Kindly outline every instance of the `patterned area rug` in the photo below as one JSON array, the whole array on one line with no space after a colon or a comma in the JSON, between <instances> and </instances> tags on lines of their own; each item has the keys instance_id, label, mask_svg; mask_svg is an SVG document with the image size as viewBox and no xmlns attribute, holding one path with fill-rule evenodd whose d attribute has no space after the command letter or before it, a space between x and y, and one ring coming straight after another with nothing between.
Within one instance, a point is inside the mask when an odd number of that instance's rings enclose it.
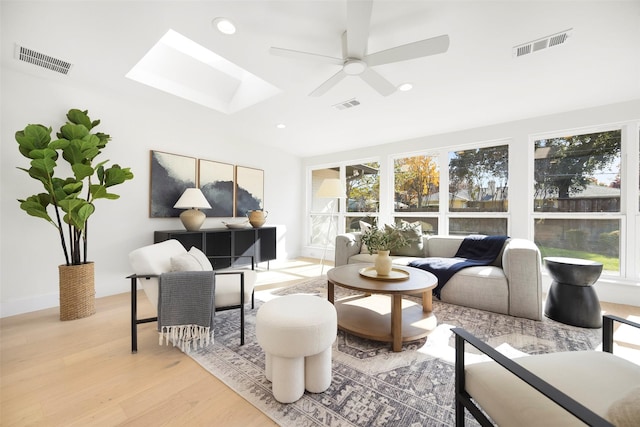
<instances>
[{"instance_id":1,"label":"patterned area rug","mask_svg":"<svg viewBox=\"0 0 640 427\"><path fill-rule=\"evenodd\" d=\"M333 347L333 375L331 387L323 393L315 394L306 392L300 400L291 404L281 404L273 398L270 382L264 377L264 353L255 340L255 313L263 302L283 295L299 293L315 295L326 298L326 278L316 278L295 286L267 291L256 292L256 310L247 310L246 323L246 345L239 346L239 309L216 313L215 343L203 349L192 352L189 356L280 425L291 426L455 426L454 395L454 340L451 327L462 327L511 358L521 355L596 348L601 343L601 329L584 329L565 325L545 318L541 321L533 321L445 303L435 300L432 305L439 324L427 338L403 345L403 352L393 353L389 344L359 338L339 331ZM469 352L466 356L468 362L484 360L483 356ZM348 292L336 287L336 298L346 296ZM467 415L467 425L479 425ZM476 350L467 345L467 352Z\"/></svg>"}]
</instances>

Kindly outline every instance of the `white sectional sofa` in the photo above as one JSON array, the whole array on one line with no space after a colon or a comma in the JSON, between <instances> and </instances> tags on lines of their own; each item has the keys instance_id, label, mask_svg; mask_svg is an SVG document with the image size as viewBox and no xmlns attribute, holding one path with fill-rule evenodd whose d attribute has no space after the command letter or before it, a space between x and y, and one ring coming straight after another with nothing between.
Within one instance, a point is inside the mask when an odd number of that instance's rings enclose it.
<instances>
[{"instance_id":1,"label":"white sectional sofa","mask_svg":"<svg viewBox=\"0 0 640 427\"><path fill-rule=\"evenodd\" d=\"M525 239L511 238L506 241L501 253L491 266L476 266L463 269L456 273L441 290L441 300L445 302L500 313L537 320L542 318L541 254L533 242ZM425 257L454 257L465 236L423 236L420 252L414 254L415 256L392 256L394 264L405 265L415 259ZM339 266L354 263L373 262L375 256L363 251L360 231L337 235L336 239L335 256L335 266Z\"/></svg>"}]
</instances>

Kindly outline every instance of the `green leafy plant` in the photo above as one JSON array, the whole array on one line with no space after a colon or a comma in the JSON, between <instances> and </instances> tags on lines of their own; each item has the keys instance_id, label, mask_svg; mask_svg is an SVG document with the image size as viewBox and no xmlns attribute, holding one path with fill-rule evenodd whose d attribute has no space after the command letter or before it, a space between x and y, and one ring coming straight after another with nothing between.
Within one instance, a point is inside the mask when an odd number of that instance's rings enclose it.
<instances>
[{"instance_id":1,"label":"green leafy plant","mask_svg":"<svg viewBox=\"0 0 640 427\"><path fill-rule=\"evenodd\" d=\"M365 244L370 254L373 254L378 251L391 250L397 249L411 244L415 239L408 238L406 234L402 232L406 230L404 225L396 226L387 225L383 228L378 228L375 224L369 229L362 233L362 243Z\"/></svg>"},{"instance_id":2,"label":"green leafy plant","mask_svg":"<svg viewBox=\"0 0 640 427\"><path fill-rule=\"evenodd\" d=\"M78 265L87 262L88 219L95 211L94 201L98 199L119 199L119 195L109 192L109 188L134 178L129 168L122 168L117 164L104 168L108 160L93 165L94 160L106 146L111 138L108 134L90 132L100 124L100 120L91 121L86 110L71 109L67 114L67 121L56 135L58 139L51 140L52 128L37 124L28 124L24 130L16 132L15 137L22 155L31 160L29 169L18 167L33 178L41 182L45 191L19 200L21 209L32 216L44 219L55 227L58 231L66 265ZM73 176L62 178L54 176L60 156L69 164ZM51 207L55 220L50 214Z\"/></svg>"}]
</instances>

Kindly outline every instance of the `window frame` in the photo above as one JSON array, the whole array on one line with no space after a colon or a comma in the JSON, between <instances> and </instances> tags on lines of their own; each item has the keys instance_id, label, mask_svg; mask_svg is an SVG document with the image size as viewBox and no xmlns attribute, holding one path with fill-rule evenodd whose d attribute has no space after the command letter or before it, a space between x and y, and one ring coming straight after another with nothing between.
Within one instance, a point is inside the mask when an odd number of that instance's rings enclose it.
<instances>
[{"instance_id":1,"label":"window frame","mask_svg":"<svg viewBox=\"0 0 640 427\"><path fill-rule=\"evenodd\" d=\"M630 197L632 192L629 183L636 181L629 177L628 153L634 144L629 141L629 127L623 123L610 123L601 125L570 128L538 133L533 133L529 135L528 153L530 157L528 180L528 188L529 238L535 242L535 223L540 220L547 219L570 219L618 220L620 225L619 270L616 275L604 270L601 277L619 280L640 276L640 268L633 272L633 268L629 262L629 255L633 256L631 248L632 239L627 239L629 215ZM549 139L560 136L589 134L619 130L621 134L620 161L620 173L622 182L620 197L620 212L552 212L536 211L534 198L535 170L535 141L542 139ZM640 125L635 125L639 130Z\"/></svg>"}]
</instances>

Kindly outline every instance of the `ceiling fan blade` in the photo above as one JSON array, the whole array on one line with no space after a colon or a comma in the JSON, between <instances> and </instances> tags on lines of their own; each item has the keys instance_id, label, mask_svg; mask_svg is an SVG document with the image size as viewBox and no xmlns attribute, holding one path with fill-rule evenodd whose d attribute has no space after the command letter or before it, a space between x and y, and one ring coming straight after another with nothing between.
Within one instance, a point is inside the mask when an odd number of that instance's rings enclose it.
<instances>
[{"instance_id":1,"label":"ceiling fan blade","mask_svg":"<svg viewBox=\"0 0 640 427\"><path fill-rule=\"evenodd\" d=\"M396 87L385 78L375 71L368 67L360 76L362 79L383 96L388 96L396 91Z\"/></svg>"},{"instance_id":2,"label":"ceiling fan blade","mask_svg":"<svg viewBox=\"0 0 640 427\"><path fill-rule=\"evenodd\" d=\"M410 43L368 55L363 59L369 66L373 66L402 61L433 55L446 52L449 46L449 35L440 36Z\"/></svg>"},{"instance_id":3,"label":"ceiling fan blade","mask_svg":"<svg viewBox=\"0 0 640 427\"><path fill-rule=\"evenodd\" d=\"M372 0L348 0L347 5L347 46L348 58L362 58L366 53L368 43L369 31L372 7Z\"/></svg>"},{"instance_id":4,"label":"ceiling fan blade","mask_svg":"<svg viewBox=\"0 0 640 427\"><path fill-rule=\"evenodd\" d=\"M271 47L269 52L273 55L311 61L339 65L343 65L344 61L343 59L322 55L312 53L293 50L275 47Z\"/></svg>"},{"instance_id":5,"label":"ceiling fan blade","mask_svg":"<svg viewBox=\"0 0 640 427\"><path fill-rule=\"evenodd\" d=\"M342 70L339 71L309 94L309 96L317 97L322 95L332 88L338 83L348 75Z\"/></svg>"}]
</instances>

